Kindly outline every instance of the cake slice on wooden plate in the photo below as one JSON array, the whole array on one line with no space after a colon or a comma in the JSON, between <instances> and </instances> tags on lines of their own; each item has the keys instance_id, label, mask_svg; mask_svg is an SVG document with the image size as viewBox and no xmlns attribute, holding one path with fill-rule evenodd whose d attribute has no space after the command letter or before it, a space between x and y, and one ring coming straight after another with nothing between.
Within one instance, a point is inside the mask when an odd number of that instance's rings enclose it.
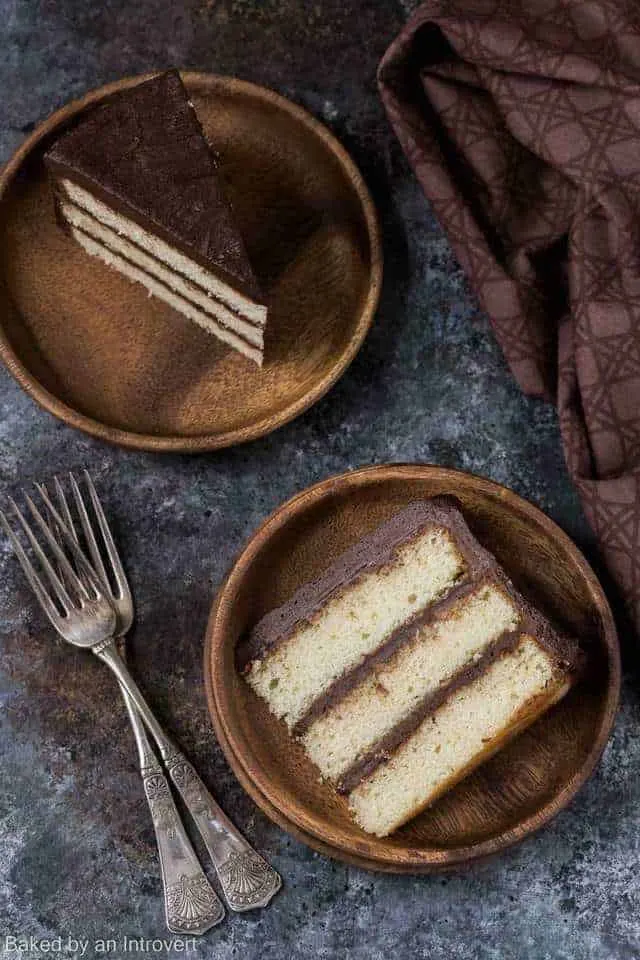
<instances>
[{"instance_id":1,"label":"cake slice on wooden plate","mask_svg":"<svg viewBox=\"0 0 640 960\"><path fill-rule=\"evenodd\" d=\"M299 588L290 600L260 620L239 649L239 666L251 686L302 743L323 777L347 796L354 819L365 831L384 837L417 814L538 717L568 691L584 659L575 641L562 635L518 593L495 559L475 540L455 502L446 497L412 503L340 556L318 579Z\"/></svg>"},{"instance_id":2,"label":"cake slice on wooden plate","mask_svg":"<svg viewBox=\"0 0 640 960\"><path fill-rule=\"evenodd\" d=\"M117 93L85 114L51 146L44 159L54 183L58 218L81 247L134 281L142 283L153 294L261 366L267 309L230 206L224 195L214 158L178 72L173 70Z\"/></svg>"}]
</instances>

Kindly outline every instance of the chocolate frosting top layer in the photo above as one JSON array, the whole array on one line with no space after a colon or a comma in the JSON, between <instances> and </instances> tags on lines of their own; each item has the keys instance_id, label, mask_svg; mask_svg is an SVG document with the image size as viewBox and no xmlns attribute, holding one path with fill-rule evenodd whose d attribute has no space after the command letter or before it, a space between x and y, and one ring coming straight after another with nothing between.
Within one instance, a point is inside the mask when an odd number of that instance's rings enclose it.
<instances>
[{"instance_id":1,"label":"chocolate frosting top layer","mask_svg":"<svg viewBox=\"0 0 640 960\"><path fill-rule=\"evenodd\" d=\"M214 158L178 72L171 70L133 87L116 93L81 116L49 149L45 161L52 174L76 182L110 206L154 233L257 302L263 300L230 206L224 195Z\"/></svg>"},{"instance_id":2,"label":"chocolate frosting top layer","mask_svg":"<svg viewBox=\"0 0 640 960\"><path fill-rule=\"evenodd\" d=\"M442 496L426 500L412 502L340 555L319 578L301 586L285 604L265 615L237 647L236 658L239 670L247 670L252 662L287 639L301 621L310 620L321 608L332 594L337 593L362 573L374 571L391 562L398 547L432 525L449 529L466 563L466 575L478 576L482 571L496 566L495 558L476 541L459 510L458 502L454 498Z\"/></svg>"}]
</instances>

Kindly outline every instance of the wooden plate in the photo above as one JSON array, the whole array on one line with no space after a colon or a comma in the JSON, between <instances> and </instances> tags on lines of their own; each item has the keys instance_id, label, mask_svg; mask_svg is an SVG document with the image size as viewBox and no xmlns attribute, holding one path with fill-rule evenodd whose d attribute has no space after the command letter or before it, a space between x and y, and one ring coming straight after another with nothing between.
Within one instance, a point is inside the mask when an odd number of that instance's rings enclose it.
<instances>
[{"instance_id":1,"label":"wooden plate","mask_svg":"<svg viewBox=\"0 0 640 960\"><path fill-rule=\"evenodd\" d=\"M363 469L324 481L293 498L272 515L255 534L235 564L218 595L207 630L205 670L209 708L218 738L231 766L258 805L279 824L321 851L376 870L424 872L455 866L501 851L544 825L569 802L594 769L609 736L616 713L620 680L619 650L613 618L600 584L581 553L563 532L539 510L504 487L471 475L433 466L393 465ZM537 723L428 810L388 838L379 839L366 834L351 822L344 801L322 782L301 749L234 670L235 643L264 613L286 600L299 584L313 577L350 544L413 499L444 493L458 496L472 530L508 570L517 586L561 626L576 635L589 653L591 668L587 678Z\"/></svg>"},{"instance_id":2,"label":"wooden plate","mask_svg":"<svg viewBox=\"0 0 640 960\"><path fill-rule=\"evenodd\" d=\"M110 94L146 79L138 76L103 87L58 111L36 130L12 158L0 176L0 356L23 388L44 407L65 421L98 437L134 448L181 451L214 449L258 437L289 421L319 399L342 374L358 350L371 323L379 298L382 270L380 239L373 204L359 172L332 135L306 112L271 91L239 80L196 73L182 75L207 135L220 154L222 171L254 267L270 299L265 366L262 370L129 281L87 255L57 227L42 158L47 146L75 116Z\"/></svg>"}]
</instances>

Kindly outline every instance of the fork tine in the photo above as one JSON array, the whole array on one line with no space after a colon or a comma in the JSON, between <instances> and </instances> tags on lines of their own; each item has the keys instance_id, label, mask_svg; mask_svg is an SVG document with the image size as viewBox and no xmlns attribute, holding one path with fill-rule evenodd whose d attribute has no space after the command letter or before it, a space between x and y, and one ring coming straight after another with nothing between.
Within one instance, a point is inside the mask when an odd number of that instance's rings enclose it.
<instances>
[{"instance_id":1,"label":"fork tine","mask_svg":"<svg viewBox=\"0 0 640 960\"><path fill-rule=\"evenodd\" d=\"M46 506L45 513L47 522L56 540L62 549L64 549L64 539L58 524L50 509ZM72 585L67 582L62 568L57 560L53 563L56 572L67 589L73 589ZM70 531L77 541L75 529L65 500L66 512L63 510L65 520ZM48 495L47 487L44 483L40 484L34 484L42 496L43 491Z\"/></svg>"},{"instance_id":2,"label":"fork tine","mask_svg":"<svg viewBox=\"0 0 640 960\"><path fill-rule=\"evenodd\" d=\"M79 568L86 577L91 586L98 596L102 596L103 590L103 585L98 575L85 556L77 541L76 530L72 533L51 500L46 489L41 484L37 488L46 506L54 517L65 544L68 548ZM46 529L46 525L34 504L30 501L32 511L40 518L40 522L43 526L43 533ZM65 558L64 558L74 578L79 579ZM56 545L56 549L62 554L61 548Z\"/></svg>"},{"instance_id":3,"label":"fork tine","mask_svg":"<svg viewBox=\"0 0 640 960\"><path fill-rule=\"evenodd\" d=\"M64 552L50 530L46 522L28 494L24 493L25 499L30 510L49 546L54 556L58 562L68 581L79 596L87 600L92 599L86 587L74 571ZM35 549L40 549L25 520L21 521ZM63 534L66 528L55 512L51 504L52 514L61 527ZM46 563L49 563L41 550L40 551ZM18 507L14 504L14 508L20 516ZM68 534L69 540L73 542L70 534Z\"/></svg>"},{"instance_id":4,"label":"fork tine","mask_svg":"<svg viewBox=\"0 0 640 960\"><path fill-rule=\"evenodd\" d=\"M79 542L71 513L65 493L59 478L56 476L54 479L54 485L58 502L61 508L62 515L70 532L77 543Z\"/></svg>"},{"instance_id":5,"label":"fork tine","mask_svg":"<svg viewBox=\"0 0 640 960\"><path fill-rule=\"evenodd\" d=\"M68 531L79 548L82 550L76 528L62 484L56 475L53 480L57 500L60 511ZM52 529L58 541L62 547L65 542L61 526L53 519ZM45 484L36 484L42 497L44 495L48 496L48 492ZM76 563L76 572L82 581L82 575ZM49 507L47 507L47 511L48 515L53 516Z\"/></svg>"},{"instance_id":6,"label":"fork tine","mask_svg":"<svg viewBox=\"0 0 640 960\"><path fill-rule=\"evenodd\" d=\"M25 518L14 500L10 499L13 510L37 558L59 601L64 609L67 613L73 609L73 603L69 595L65 586L58 576L31 529Z\"/></svg>"},{"instance_id":7,"label":"fork tine","mask_svg":"<svg viewBox=\"0 0 640 960\"><path fill-rule=\"evenodd\" d=\"M47 518L49 526L61 548L64 548L66 542L61 525L57 521L53 511L47 504L51 499L45 483L35 483L35 486L43 500L45 504ZM58 478L54 477L54 483L59 509L68 532L79 547L80 545L71 513L62 487ZM76 574L78 570L76 566Z\"/></svg>"},{"instance_id":8,"label":"fork tine","mask_svg":"<svg viewBox=\"0 0 640 960\"><path fill-rule=\"evenodd\" d=\"M60 536L55 519L48 508L46 508L45 513L47 523L54 535L59 544L60 542ZM63 583L68 586L65 582L64 573L58 561L54 559L53 565L57 574ZM35 484L38 489L42 486L46 490L44 483L43 485Z\"/></svg>"},{"instance_id":9,"label":"fork tine","mask_svg":"<svg viewBox=\"0 0 640 960\"><path fill-rule=\"evenodd\" d=\"M0 509L0 523L9 539L26 577L44 611L54 626L58 628L60 620L60 615L43 585L38 575L25 551L10 525L4 512Z\"/></svg>"},{"instance_id":10,"label":"fork tine","mask_svg":"<svg viewBox=\"0 0 640 960\"><path fill-rule=\"evenodd\" d=\"M128 581L112 534L105 514L93 482L87 470L83 470L83 474L95 514L99 524L105 546L114 574L121 598L128 596L130 592Z\"/></svg>"},{"instance_id":11,"label":"fork tine","mask_svg":"<svg viewBox=\"0 0 640 960\"><path fill-rule=\"evenodd\" d=\"M58 478L54 477L54 483L60 513L68 532L72 537L75 542L79 545L77 534L65 494ZM45 504L48 517L51 519L51 527L57 526L60 536L64 538L61 527L56 518L56 514L51 505L51 498L45 483L36 483L34 484Z\"/></svg>"},{"instance_id":12,"label":"fork tine","mask_svg":"<svg viewBox=\"0 0 640 960\"><path fill-rule=\"evenodd\" d=\"M69 476L71 488L73 494L85 539L90 551L94 567L102 580L107 591L110 592L110 585L95 535L93 530L82 494L74 475L70 472Z\"/></svg>"}]
</instances>

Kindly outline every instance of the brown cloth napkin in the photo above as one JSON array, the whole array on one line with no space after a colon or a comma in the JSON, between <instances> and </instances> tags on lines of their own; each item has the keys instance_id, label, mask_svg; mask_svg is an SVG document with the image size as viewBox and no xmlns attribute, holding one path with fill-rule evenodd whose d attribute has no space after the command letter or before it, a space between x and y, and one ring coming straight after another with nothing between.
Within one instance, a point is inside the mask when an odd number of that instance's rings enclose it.
<instances>
[{"instance_id":1,"label":"brown cloth napkin","mask_svg":"<svg viewBox=\"0 0 640 960\"><path fill-rule=\"evenodd\" d=\"M430 0L419 9L385 55L379 70L379 86L391 123L491 322L512 370L524 392L552 398L557 404L566 459L611 573L621 589L636 626L640 627L640 2L549 0Z\"/></svg>"}]
</instances>

